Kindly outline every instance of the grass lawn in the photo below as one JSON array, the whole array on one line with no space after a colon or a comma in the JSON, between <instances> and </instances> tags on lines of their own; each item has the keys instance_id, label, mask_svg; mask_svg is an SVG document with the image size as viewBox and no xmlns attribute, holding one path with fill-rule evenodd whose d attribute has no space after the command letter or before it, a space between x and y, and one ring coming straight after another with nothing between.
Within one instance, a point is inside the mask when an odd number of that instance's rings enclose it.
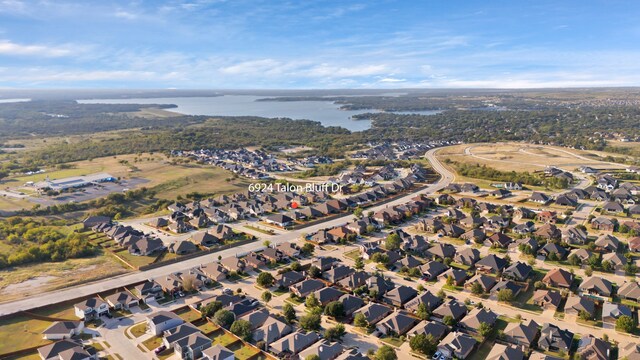
<instances>
[{"instance_id":1,"label":"grass lawn","mask_svg":"<svg viewBox=\"0 0 640 360\"><path fill-rule=\"evenodd\" d=\"M94 344L93 342L91 346L97 350L95 351L102 351L104 350L104 346L103 348L102 344L95 342Z\"/></svg>"},{"instance_id":2,"label":"grass lawn","mask_svg":"<svg viewBox=\"0 0 640 360\"><path fill-rule=\"evenodd\" d=\"M253 347L246 345L244 345L239 349L234 352L236 359L240 360L244 360L249 359L256 355L260 353L261 352L257 349Z\"/></svg>"},{"instance_id":3,"label":"grass lawn","mask_svg":"<svg viewBox=\"0 0 640 360\"><path fill-rule=\"evenodd\" d=\"M145 334L147 329L147 324L146 322L142 322L132 326L130 331L135 338L138 338Z\"/></svg>"},{"instance_id":4,"label":"grass lawn","mask_svg":"<svg viewBox=\"0 0 640 360\"><path fill-rule=\"evenodd\" d=\"M187 322L191 322L196 320L201 319L201 315L195 311L188 307L174 311L174 313L175 313Z\"/></svg>"},{"instance_id":5,"label":"grass lawn","mask_svg":"<svg viewBox=\"0 0 640 360\"><path fill-rule=\"evenodd\" d=\"M42 332L53 323L47 321L35 320L23 315L15 315L0 320L0 354L15 351L32 347L45 345L52 342L42 338Z\"/></svg>"},{"instance_id":6,"label":"grass lawn","mask_svg":"<svg viewBox=\"0 0 640 360\"><path fill-rule=\"evenodd\" d=\"M290 297L285 300L285 301L290 303L295 306L302 304L304 301L300 299L296 298L292 298Z\"/></svg>"},{"instance_id":7,"label":"grass lawn","mask_svg":"<svg viewBox=\"0 0 640 360\"><path fill-rule=\"evenodd\" d=\"M130 271L130 268L125 266L112 256L105 254L90 258L70 259L65 261L35 264L15 267L0 271L0 288L2 292L2 301L11 301L44 292L77 285L98 279L110 277ZM12 284L21 284L13 289Z\"/></svg>"},{"instance_id":8,"label":"grass lawn","mask_svg":"<svg viewBox=\"0 0 640 360\"><path fill-rule=\"evenodd\" d=\"M157 257L155 256L138 256L130 254L128 250L123 250L115 253L123 259L132 266L136 268L153 263Z\"/></svg>"},{"instance_id":9,"label":"grass lawn","mask_svg":"<svg viewBox=\"0 0 640 360\"><path fill-rule=\"evenodd\" d=\"M382 342L386 343L395 347L400 347L403 343L403 342L400 338L394 337L385 337L380 339Z\"/></svg>"},{"instance_id":10,"label":"grass lawn","mask_svg":"<svg viewBox=\"0 0 640 360\"><path fill-rule=\"evenodd\" d=\"M5 358L2 359L6 360L41 360L41 358L38 352L37 351L31 353L19 356L13 356Z\"/></svg>"},{"instance_id":11,"label":"grass lawn","mask_svg":"<svg viewBox=\"0 0 640 360\"><path fill-rule=\"evenodd\" d=\"M154 336L141 343L149 350L152 351L161 345L162 343L163 337Z\"/></svg>"},{"instance_id":12,"label":"grass lawn","mask_svg":"<svg viewBox=\"0 0 640 360\"><path fill-rule=\"evenodd\" d=\"M272 292L273 297L275 297L283 295L288 293L289 292L288 288L283 289L278 288Z\"/></svg>"},{"instance_id":13,"label":"grass lawn","mask_svg":"<svg viewBox=\"0 0 640 360\"><path fill-rule=\"evenodd\" d=\"M217 336L211 340L213 340L213 345L215 345L219 344L226 347L236 342L240 342L240 340L236 338L232 335L228 333L223 333L225 334Z\"/></svg>"},{"instance_id":14,"label":"grass lawn","mask_svg":"<svg viewBox=\"0 0 640 360\"><path fill-rule=\"evenodd\" d=\"M344 256L349 258L355 261L360 255L360 251L357 249L355 250L354 250L344 253Z\"/></svg>"},{"instance_id":15,"label":"grass lawn","mask_svg":"<svg viewBox=\"0 0 640 360\"><path fill-rule=\"evenodd\" d=\"M197 326L204 334L208 334L213 332L219 329L219 326L218 326L213 323L209 321L206 321L199 324Z\"/></svg>"},{"instance_id":16,"label":"grass lawn","mask_svg":"<svg viewBox=\"0 0 640 360\"><path fill-rule=\"evenodd\" d=\"M71 320L76 321L77 319L73 305L69 303L62 303L60 304L56 304L32 311L32 313L43 316L67 320Z\"/></svg>"}]
</instances>

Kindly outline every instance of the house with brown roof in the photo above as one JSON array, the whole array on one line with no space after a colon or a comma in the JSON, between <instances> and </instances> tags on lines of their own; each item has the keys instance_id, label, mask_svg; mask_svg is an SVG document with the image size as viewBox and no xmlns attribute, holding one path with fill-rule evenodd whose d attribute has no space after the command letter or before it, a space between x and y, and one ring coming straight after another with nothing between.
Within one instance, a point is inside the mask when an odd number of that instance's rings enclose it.
<instances>
[{"instance_id":1,"label":"house with brown roof","mask_svg":"<svg viewBox=\"0 0 640 360\"><path fill-rule=\"evenodd\" d=\"M535 291L532 297L532 302L536 305L542 308L547 309L557 309L562 299L560 292L553 290L540 289Z\"/></svg>"},{"instance_id":2,"label":"house with brown roof","mask_svg":"<svg viewBox=\"0 0 640 360\"><path fill-rule=\"evenodd\" d=\"M524 322L509 323L503 332L504 336L504 340L510 343L528 348L532 348L536 344L539 334L539 325L533 320L529 320Z\"/></svg>"},{"instance_id":3,"label":"house with brown roof","mask_svg":"<svg viewBox=\"0 0 640 360\"><path fill-rule=\"evenodd\" d=\"M549 286L554 287L570 288L573 281L573 274L563 269L559 268L554 268L547 273L542 280L542 282Z\"/></svg>"}]
</instances>

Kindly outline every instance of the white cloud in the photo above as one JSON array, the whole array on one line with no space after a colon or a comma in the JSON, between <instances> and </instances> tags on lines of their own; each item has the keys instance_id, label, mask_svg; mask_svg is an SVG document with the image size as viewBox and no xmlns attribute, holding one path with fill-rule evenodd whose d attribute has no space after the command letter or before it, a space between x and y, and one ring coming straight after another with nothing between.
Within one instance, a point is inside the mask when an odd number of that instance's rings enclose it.
<instances>
[{"instance_id":1,"label":"white cloud","mask_svg":"<svg viewBox=\"0 0 640 360\"><path fill-rule=\"evenodd\" d=\"M129 20L134 20L138 19L139 16L136 14L128 11L122 10L117 10L114 14L115 17L124 19Z\"/></svg>"},{"instance_id":2,"label":"white cloud","mask_svg":"<svg viewBox=\"0 0 640 360\"><path fill-rule=\"evenodd\" d=\"M0 40L0 55L25 56L59 57L69 56L73 54L73 51L67 45L59 46L35 45L18 44L8 40Z\"/></svg>"}]
</instances>

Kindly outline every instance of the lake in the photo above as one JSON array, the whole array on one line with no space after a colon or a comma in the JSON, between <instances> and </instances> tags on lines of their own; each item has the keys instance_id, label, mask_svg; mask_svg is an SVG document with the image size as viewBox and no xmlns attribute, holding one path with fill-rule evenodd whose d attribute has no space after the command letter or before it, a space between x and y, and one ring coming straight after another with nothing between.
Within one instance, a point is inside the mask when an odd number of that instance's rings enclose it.
<instances>
[{"instance_id":1,"label":"lake","mask_svg":"<svg viewBox=\"0 0 640 360\"><path fill-rule=\"evenodd\" d=\"M103 99L78 100L79 103L135 104L174 104L178 107L167 110L187 115L232 116L255 116L271 118L277 118L306 119L318 121L325 126L339 126L354 131L368 130L371 126L371 120L353 120L350 116L370 112L379 112L375 110L359 110L355 111L339 110L340 105L329 101L255 101L266 97L245 95L226 95L215 97L194 97ZM439 111L420 111L414 113L429 114L435 114Z\"/></svg>"}]
</instances>

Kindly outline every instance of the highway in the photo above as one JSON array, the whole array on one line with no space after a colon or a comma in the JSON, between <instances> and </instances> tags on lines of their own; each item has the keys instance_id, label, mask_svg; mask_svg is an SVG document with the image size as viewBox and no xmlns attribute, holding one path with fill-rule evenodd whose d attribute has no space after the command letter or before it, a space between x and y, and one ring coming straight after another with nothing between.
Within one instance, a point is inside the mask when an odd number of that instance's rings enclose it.
<instances>
[{"instance_id":1,"label":"highway","mask_svg":"<svg viewBox=\"0 0 640 360\"><path fill-rule=\"evenodd\" d=\"M225 257L242 254L262 248L262 240L195 258L145 271L138 271L98 281L64 289L40 294L14 301L0 304L0 316L7 315L48 305L71 300L81 297L118 288L150 279L163 276L171 273L198 266L202 264L217 260L218 256ZM439 180L425 188L411 192L403 196L385 204L368 208L367 211L377 211L384 208L405 203L418 194L426 194L433 193L449 185L454 180L454 175L436 158L435 154L440 148L435 148L428 151L425 155L435 171L442 176ZM274 244L300 239L303 234L312 233L325 228L341 225L351 220L350 214L339 218L335 218L306 228L283 232L273 236L264 237Z\"/></svg>"}]
</instances>

